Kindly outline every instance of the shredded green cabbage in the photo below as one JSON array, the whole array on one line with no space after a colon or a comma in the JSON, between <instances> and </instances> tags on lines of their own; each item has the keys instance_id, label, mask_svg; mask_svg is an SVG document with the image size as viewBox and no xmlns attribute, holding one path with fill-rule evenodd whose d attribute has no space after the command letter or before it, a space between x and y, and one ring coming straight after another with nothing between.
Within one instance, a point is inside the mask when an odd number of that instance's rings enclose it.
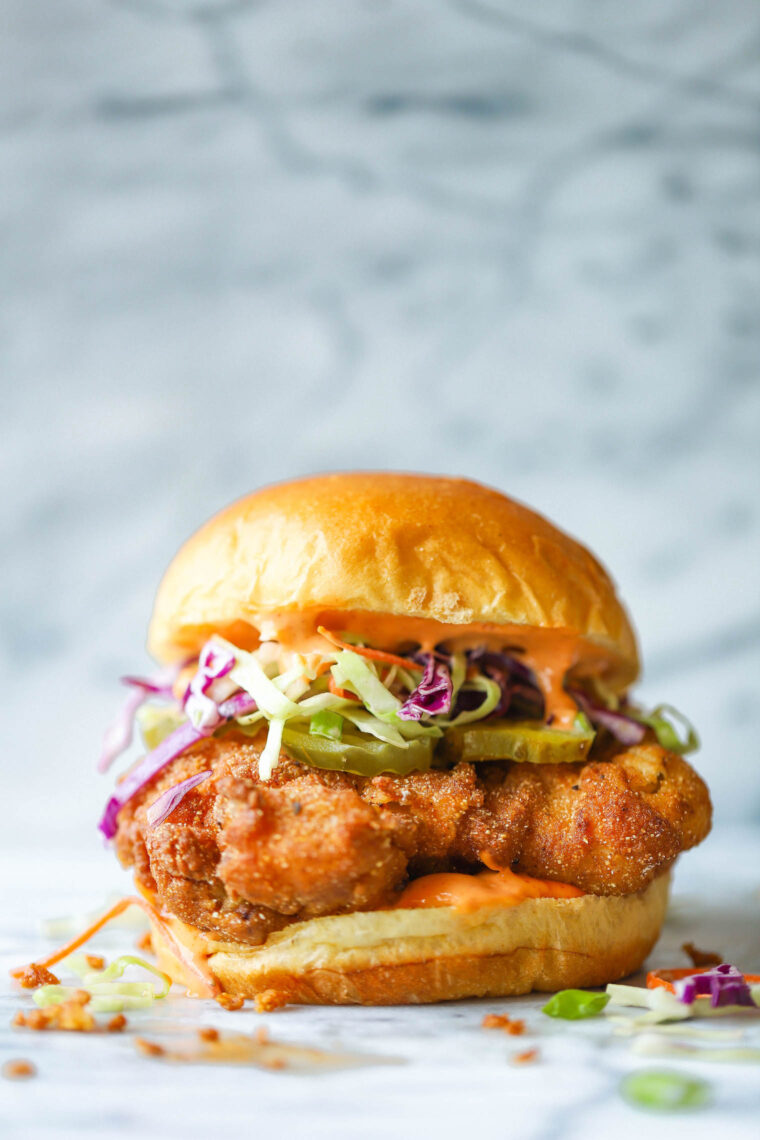
<instances>
[{"instance_id":1,"label":"shredded green cabbage","mask_svg":"<svg viewBox=\"0 0 760 1140\"><path fill-rule=\"evenodd\" d=\"M278 717L272 717L269 721L269 727L266 744L259 758L259 774L261 779L265 781L269 779L278 762L282 743L282 737L286 719Z\"/></svg>"},{"instance_id":2,"label":"shredded green cabbage","mask_svg":"<svg viewBox=\"0 0 760 1140\"><path fill-rule=\"evenodd\" d=\"M254 655L241 650L219 639L222 645L236 656L237 663L230 673L230 678L255 700L261 712L267 717L280 719L297 713L296 703L286 696L282 690L299 677L290 670L279 676L276 681L271 680Z\"/></svg>"},{"instance_id":3,"label":"shredded green cabbage","mask_svg":"<svg viewBox=\"0 0 760 1140\"><path fill-rule=\"evenodd\" d=\"M461 688L466 678L467 664L467 658L465 652L456 652L452 654L450 665L450 671L452 683L452 707Z\"/></svg>"},{"instance_id":4,"label":"shredded green cabbage","mask_svg":"<svg viewBox=\"0 0 760 1140\"><path fill-rule=\"evenodd\" d=\"M372 666L359 655L347 650L338 652L335 663L332 667L331 672L337 685L342 688L348 688L356 693L370 712L381 721L397 720L397 714L402 702L390 692L380 680Z\"/></svg>"},{"instance_id":5,"label":"shredded green cabbage","mask_svg":"<svg viewBox=\"0 0 760 1140\"><path fill-rule=\"evenodd\" d=\"M683 755L697 750L700 746L698 734L687 718L671 705L661 704L647 714L638 710L625 711L631 718L651 728L654 732L660 745L667 750Z\"/></svg>"},{"instance_id":6,"label":"shredded green cabbage","mask_svg":"<svg viewBox=\"0 0 760 1140\"><path fill-rule=\"evenodd\" d=\"M611 984L606 987L606 992L612 1005L643 1008L649 1011L633 1020L632 1024L637 1027L642 1027L663 1022L687 1020L693 1015L692 1007L680 1001L674 995L664 988L646 989L634 986ZM706 1014L709 1010L700 1008L700 1012Z\"/></svg>"},{"instance_id":7,"label":"shredded green cabbage","mask_svg":"<svg viewBox=\"0 0 760 1140\"><path fill-rule=\"evenodd\" d=\"M343 716L363 732L380 740L403 749L408 749L409 743L402 735L398 728L392 724L381 720L365 710L355 706L343 710Z\"/></svg>"},{"instance_id":8,"label":"shredded green cabbage","mask_svg":"<svg viewBox=\"0 0 760 1140\"><path fill-rule=\"evenodd\" d=\"M165 973L143 959L132 955L122 955L103 970L92 971L84 954L75 954L64 960L61 964L81 979L81 986L55 985L40 986L33 994L33 1001L40 1007L59 1004L72 998L77 991L84 988L91 994L89 1009L95 1013L120 1012L126 1009L149 1008L154 1001L166 997L171 987L171 979ZM154 975L162 984L158 987L148 981L119 981L129 966L143 969Z\"/></svg>"},{"instance_id":9,"label":"shredded green cabbage","mask_svg":"<svg viewBox=\"0 0 760 1140\"><path fill-rule=\"evenodd\" d=\"M461 687L462 691L481 691L485 693L485 698L478 708L469 711L465 711L450 719L436 717L437 724L444 728L449 728L473 722L484 718L494 711L501 699L501 688L496 682L484 676L464 682Z\"/></svg>"}]
</instances>

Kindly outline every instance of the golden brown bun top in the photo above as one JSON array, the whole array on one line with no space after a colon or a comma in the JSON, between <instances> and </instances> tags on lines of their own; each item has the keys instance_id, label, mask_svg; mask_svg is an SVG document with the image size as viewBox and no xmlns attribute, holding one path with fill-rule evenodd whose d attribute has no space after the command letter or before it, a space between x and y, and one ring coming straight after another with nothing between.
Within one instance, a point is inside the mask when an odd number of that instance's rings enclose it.
<instances>
[{"instance_id":1,"label":"golden brown bun top","mask_svg":"<svg viewBox=\"0 0 760 1140\"><path fill-rule=\"evenodd\" d=\"M356 633L357 615L391 620L385 625L402 631L414 619L458 628L476 623L571 631L611 656L628 682L639 672L634 632L607 573L590 552L540 515L495 490L469 480L399 473L339 473L316 476L266 487L228 506L204 525L178 552L159 588L149 633L149 649L160 660L177 659L197 650L210 633L219 632L240 645L253 642L258 631L306 628L305 615L326 615L333 625L344 615Z\"/></svg>"}]
</instances>

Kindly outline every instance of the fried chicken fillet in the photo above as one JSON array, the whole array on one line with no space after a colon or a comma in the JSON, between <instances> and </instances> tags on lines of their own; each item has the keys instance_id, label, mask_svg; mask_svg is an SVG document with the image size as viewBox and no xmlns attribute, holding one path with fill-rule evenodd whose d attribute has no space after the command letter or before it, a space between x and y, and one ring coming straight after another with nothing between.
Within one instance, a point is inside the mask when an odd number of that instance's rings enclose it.
<instances>
[{"instance_id":1,"label":"fried chicken fillet","mask_svg":"<svg viewBox=\"0 0 760 1140\"><path fill-rule=\"evenodd\" d=\"M292 921L390 906L411 878L441 870L478 871L484 863L574 885L593 895L621 895L637 892L672 865L679 853L699 843L710 829L711 804L705 783L684 759L649 740L636 747L600 752L583 764L459 763L455 768L369 778L311 768L282 755L269 782L260 782L257 765L265 737L251 740L232 733L202 742L178 758L120 811L116 843L119 858L171 913L199 929L255 946ZM149 828L145 809L164 789L205 768L213 775L190 792L164 823Z\"/></svg>"}]
</instances>

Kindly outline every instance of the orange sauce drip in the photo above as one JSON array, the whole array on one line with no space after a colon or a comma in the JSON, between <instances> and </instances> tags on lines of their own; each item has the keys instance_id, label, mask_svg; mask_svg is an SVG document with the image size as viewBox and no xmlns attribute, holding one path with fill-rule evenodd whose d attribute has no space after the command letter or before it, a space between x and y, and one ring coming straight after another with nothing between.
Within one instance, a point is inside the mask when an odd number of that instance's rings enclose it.
<instances>
[{"instance_id":1,"label":"orange sauce drip","mask_svg":"<svg viewBox=\"0 0 760 1140\"><path fill-rule=\"evenodd\" d=\"M474 875L447 872L428 875L415 880L406 887L394 905L395 909L450 907L467 913L484 906L513 906L529 899L546 898L576 898L585 894L582 890L569 884L541 880L507 870L487 870Z\"/></svg>"}]
</instances>

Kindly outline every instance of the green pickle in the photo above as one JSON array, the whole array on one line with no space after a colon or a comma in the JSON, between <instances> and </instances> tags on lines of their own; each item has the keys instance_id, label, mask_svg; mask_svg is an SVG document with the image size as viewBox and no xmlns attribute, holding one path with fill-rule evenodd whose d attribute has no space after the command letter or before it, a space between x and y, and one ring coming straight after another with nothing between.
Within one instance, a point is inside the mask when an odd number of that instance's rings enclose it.
<instances>
[{"instance_id":1,"label":"green pickle","mask_svg":"<svg viewBox=\"0 0 760 1140\"><path fill-rule=\"evenodd\" d=\"M564 731L545 726L540 722L515 722L504 720L496 720L449 729L445 734L443 749L446 759L471 761L504 759L529 763L571 763L585 760L594 739L594 732L587 729Z\"/></svg>"},{"instance_id":2,"label":"green pickle","mask_svg":"<svg viewBox=\"0 0 760 1140\"><path fill-rule=\"evenodd\" d=\"M307 730L286 724L283 734L283 747L285 752L293 758L319 768L340 771L370 777L383 773L405 775L413 771L430 769L432 762L434 741L426 737L411 740L407 749L345 730L339 740L311 734Z\"/></svg>"}]
</instances>

